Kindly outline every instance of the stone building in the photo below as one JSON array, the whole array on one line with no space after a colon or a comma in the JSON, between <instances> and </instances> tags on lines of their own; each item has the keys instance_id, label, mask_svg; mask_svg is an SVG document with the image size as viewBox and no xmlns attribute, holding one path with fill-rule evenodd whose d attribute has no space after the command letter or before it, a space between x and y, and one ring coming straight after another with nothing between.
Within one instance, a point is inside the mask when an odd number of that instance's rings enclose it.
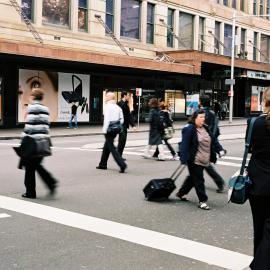
<instances>
[{"instance_id":1,"label":"stone building","mask_svg":"<svg viewBox=\"0 0 270 270\"><path fill-rule=\"evenodd\" d=\"M51 109L51 121L58 124L67 122L71 103L73 99L81 101L78 118L80 122L91 123L102 123L103 98L105 89L114 90L118 94L123 90L130 92L133 102L131 106L134 111L134 117L138 115L138 99L135 88L142 88L140 117L143 121L148 116L148 99L154 96L170 105L174 118L184 117L196 107L199 94L206 93L210 95L213 102L229 102L228 91L229 87L225 82L230 76L232 37L232 23L234 11L236 12L234 116L246 116L260 111L262 91L270 84L270 17L262 17L270 13L270 0L264 0L99 0L0 0L0 118L2 127L15 127L24 121L24 112L27 107L30 89L38 86L45 90L45 102ZM19 7L23 12L18 11Z\"/></svg>"}]
</instances>

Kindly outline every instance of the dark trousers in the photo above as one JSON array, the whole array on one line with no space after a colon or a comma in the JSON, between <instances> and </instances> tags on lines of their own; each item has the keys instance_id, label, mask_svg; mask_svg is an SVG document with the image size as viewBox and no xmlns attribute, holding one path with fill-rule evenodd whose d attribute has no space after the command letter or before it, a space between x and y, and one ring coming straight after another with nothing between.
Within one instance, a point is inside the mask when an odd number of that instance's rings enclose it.
<instances>
[{"instance_id":1,"label":"dark trousers","mask_svg":"<svg viewBox=\"0 0 270 270\"><path fill-rule=\"evenodd\" d=\"M251 208L253 220L254 234L254 258L250 266L252 270L270 270L270 197L254 196L250 195L249 201Z\"/></svg>"},{"instance_id":2,"label":"dark trousers","mask_svg":"<svg viewBox=\"0 0 270 270\"><path fill-rule=\"evenodd\" d=\"M205 182L203 175L203 172L205 167L192 163L188 163L189 175L185 180L180 189L178 193L180 197L182 197L190 192L190 190L194 187L200 202L205 202L209 199L208 198L206 194L204 182Z\"/></svg>"},{"instance_id":3,"label":"dark trousers","mask_svg":"<svg viewBox=\"0 0 270 270\"><path fill-rule=\"evenodd\" d=\"M54 189L57 183L57 182L52 176L41 164L41 162L43 158L33 158L35 159L30 159L24 160L25 172L25 177L24 182L26 189L26 194L29 196L36 196L36 183L35 172L37 171L40 176L49 189L52 190Z\"/></svg>"},{"instance_id":4,"label":"dark trousers","mask_svg":"<svg viewBox=\"0 0 270 270\"><path fill-rule=\"evenodd\" d=\"M177 155L176 154L175 150L174 149L168 141L167 139L163 139L165 143L172 155L173 156ZM158 157L159 153L158 147L156 147L156 149L153 155L153 157Z\"/></svg>"},{"instance_id":5,"label":"dark trousers","mask_svg":"<svg viewBox=\"0 0 270 270\"><path fill-rule=\"evenodd\" d=\"M211 178L212 178L219 189L223 189L225 184L225 183L224 179L220 176L212 164L211 164L207 167L205 167L206 172L208 173Z\"/></svg>"},{"instance_id":6,"label":"dark trousers","mask_svg":"<svg viewBox=\"0 0 270 270\"><path fill-rule=\"evenodd\" d=\"M107 164L110 153L111 153L116 162L120 168L126 168L127 165L126 164L123 160L123 159L119 153L116 149L114 145L114 140L116 136L116 134L114 135L109 134L105 134L105 142L103 148L101 159L99 165L99 166L103 167L107 167Z\"/></svg>"},{"instance_id":7,"label":"dark trousers","mask_svg":"<svg viewBox=\"0 0 270 270\"><path fill-rule=\"evenodd\" d=\"M122 131L119 135L118 140L118 146L117 148L120 155L122 156L126 143L127 137L127 127L123 126Z\"/></svg>"}]
</instances>

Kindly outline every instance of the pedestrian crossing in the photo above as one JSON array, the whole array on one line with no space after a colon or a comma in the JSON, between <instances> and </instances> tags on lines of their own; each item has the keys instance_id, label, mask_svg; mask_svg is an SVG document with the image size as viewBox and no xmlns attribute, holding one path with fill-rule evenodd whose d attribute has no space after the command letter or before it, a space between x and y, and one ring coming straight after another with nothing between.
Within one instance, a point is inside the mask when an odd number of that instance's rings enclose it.
<instances>
[{"instance_id":1,"label":"pedestrian crossing","mask_svg":"<svg viewBox=\"0 0 270 270\"><path fill-rule=\"evenodd\" d=\"M6 218L11 216L5 213L0 213L0 218Z\"/></svg>"}]
</instances>

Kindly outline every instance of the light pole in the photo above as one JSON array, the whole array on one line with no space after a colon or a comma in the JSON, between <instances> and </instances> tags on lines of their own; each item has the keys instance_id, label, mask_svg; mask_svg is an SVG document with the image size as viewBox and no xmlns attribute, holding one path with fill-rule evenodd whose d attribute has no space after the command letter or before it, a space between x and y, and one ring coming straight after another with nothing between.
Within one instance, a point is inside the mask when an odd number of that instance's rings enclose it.
<instances>
[{"instance_id":1,"label":"light pole","mask_svg":"<svg viewBox=\"0 0 270 270\"><path fill-rule=\"evenodd\" d=\"M232 35L232 39L231 58L231 68L230 87L230 95L229 114L229 123L232 123L233 113L233 107L234 89L234 69L235 51L235 34L236 18L243 17L270 17L270 14L266 15L244 15L236 16L236 12L234 9L233 16Z\"/></svg>"}]
</instances>

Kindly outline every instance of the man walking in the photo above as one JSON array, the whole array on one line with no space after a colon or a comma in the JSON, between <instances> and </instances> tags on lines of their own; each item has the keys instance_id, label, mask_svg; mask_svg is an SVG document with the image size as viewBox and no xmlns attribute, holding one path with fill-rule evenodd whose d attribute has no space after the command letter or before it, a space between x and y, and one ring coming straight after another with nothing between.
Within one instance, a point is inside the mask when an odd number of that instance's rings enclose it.
<instances>
[{"instance_id":1,"label":"man walking","mask_svg":"<svg viewBox=\"0 0 270 270\"><path fill-rule=\"evenodd\" d=\"M112 153L113 157L120 168L120 173L124 173L127 166L121 156L116 149L114 145L114 140L117 135L117 133L111 132L109 132L110 126L113 123L118 123L122 125L124 122L123 113L121 108L116 104L115 99L115 94L112 92L107 92L105 96L105 100L106 104L104 111L104 115L103 132L105 137L105 141L102 154L101 159L98 166L96 167L97 169L106 170L107 168L107 163L110 153Z\"/></svg>"},{"instance_id":2,"label":"man walking","mask_svg":"<svg viewBox=\"0 0 270 270\"><path fill-rule=\"evenodd\" d=\"M208 95L204 95L200 97L200 103L201 107L205 112L205 122L208 126L209 129L217 139L220 134L220 133L218 125L218 121L217 117L210 107L210 98ZM217 172L212 164L209 165L209 166L205 168L206 171L216 184L218 188L216 193L222 193L224 192L224 188L225 182L223 178Z\"/></svg>"},{"instance_id":3,"label":"man walking","mask_svg":"<svg viewBox=\"0 0 270 270\"><path fill-rule=\"evenodd\" d=\"M134 129L135 126L131 115L129 105L128 107L129 96L126 91L122 91L121 94L121 100L117 103L120 108L122 109L123 113L124 121L122 131L119 135L118 142L118 146L117 148L120 155L122 156L126 143L127 137L127 132L129 128L130 124Z\"/></svg>"},{"instance_id":4,"label":"man walking","mask_svg":"<svg viewBox=\"0 0 270 270\"><path fill-rule=\"evenodd\" d=\"M70 119L69 120L69 124L68 128L73 128L72 122L73 122L74 119L74 129L77 129L78 128L77 115L77 110L79 105L78 102L72 102L71 111Z\"/></svg>"}]
</instances>

